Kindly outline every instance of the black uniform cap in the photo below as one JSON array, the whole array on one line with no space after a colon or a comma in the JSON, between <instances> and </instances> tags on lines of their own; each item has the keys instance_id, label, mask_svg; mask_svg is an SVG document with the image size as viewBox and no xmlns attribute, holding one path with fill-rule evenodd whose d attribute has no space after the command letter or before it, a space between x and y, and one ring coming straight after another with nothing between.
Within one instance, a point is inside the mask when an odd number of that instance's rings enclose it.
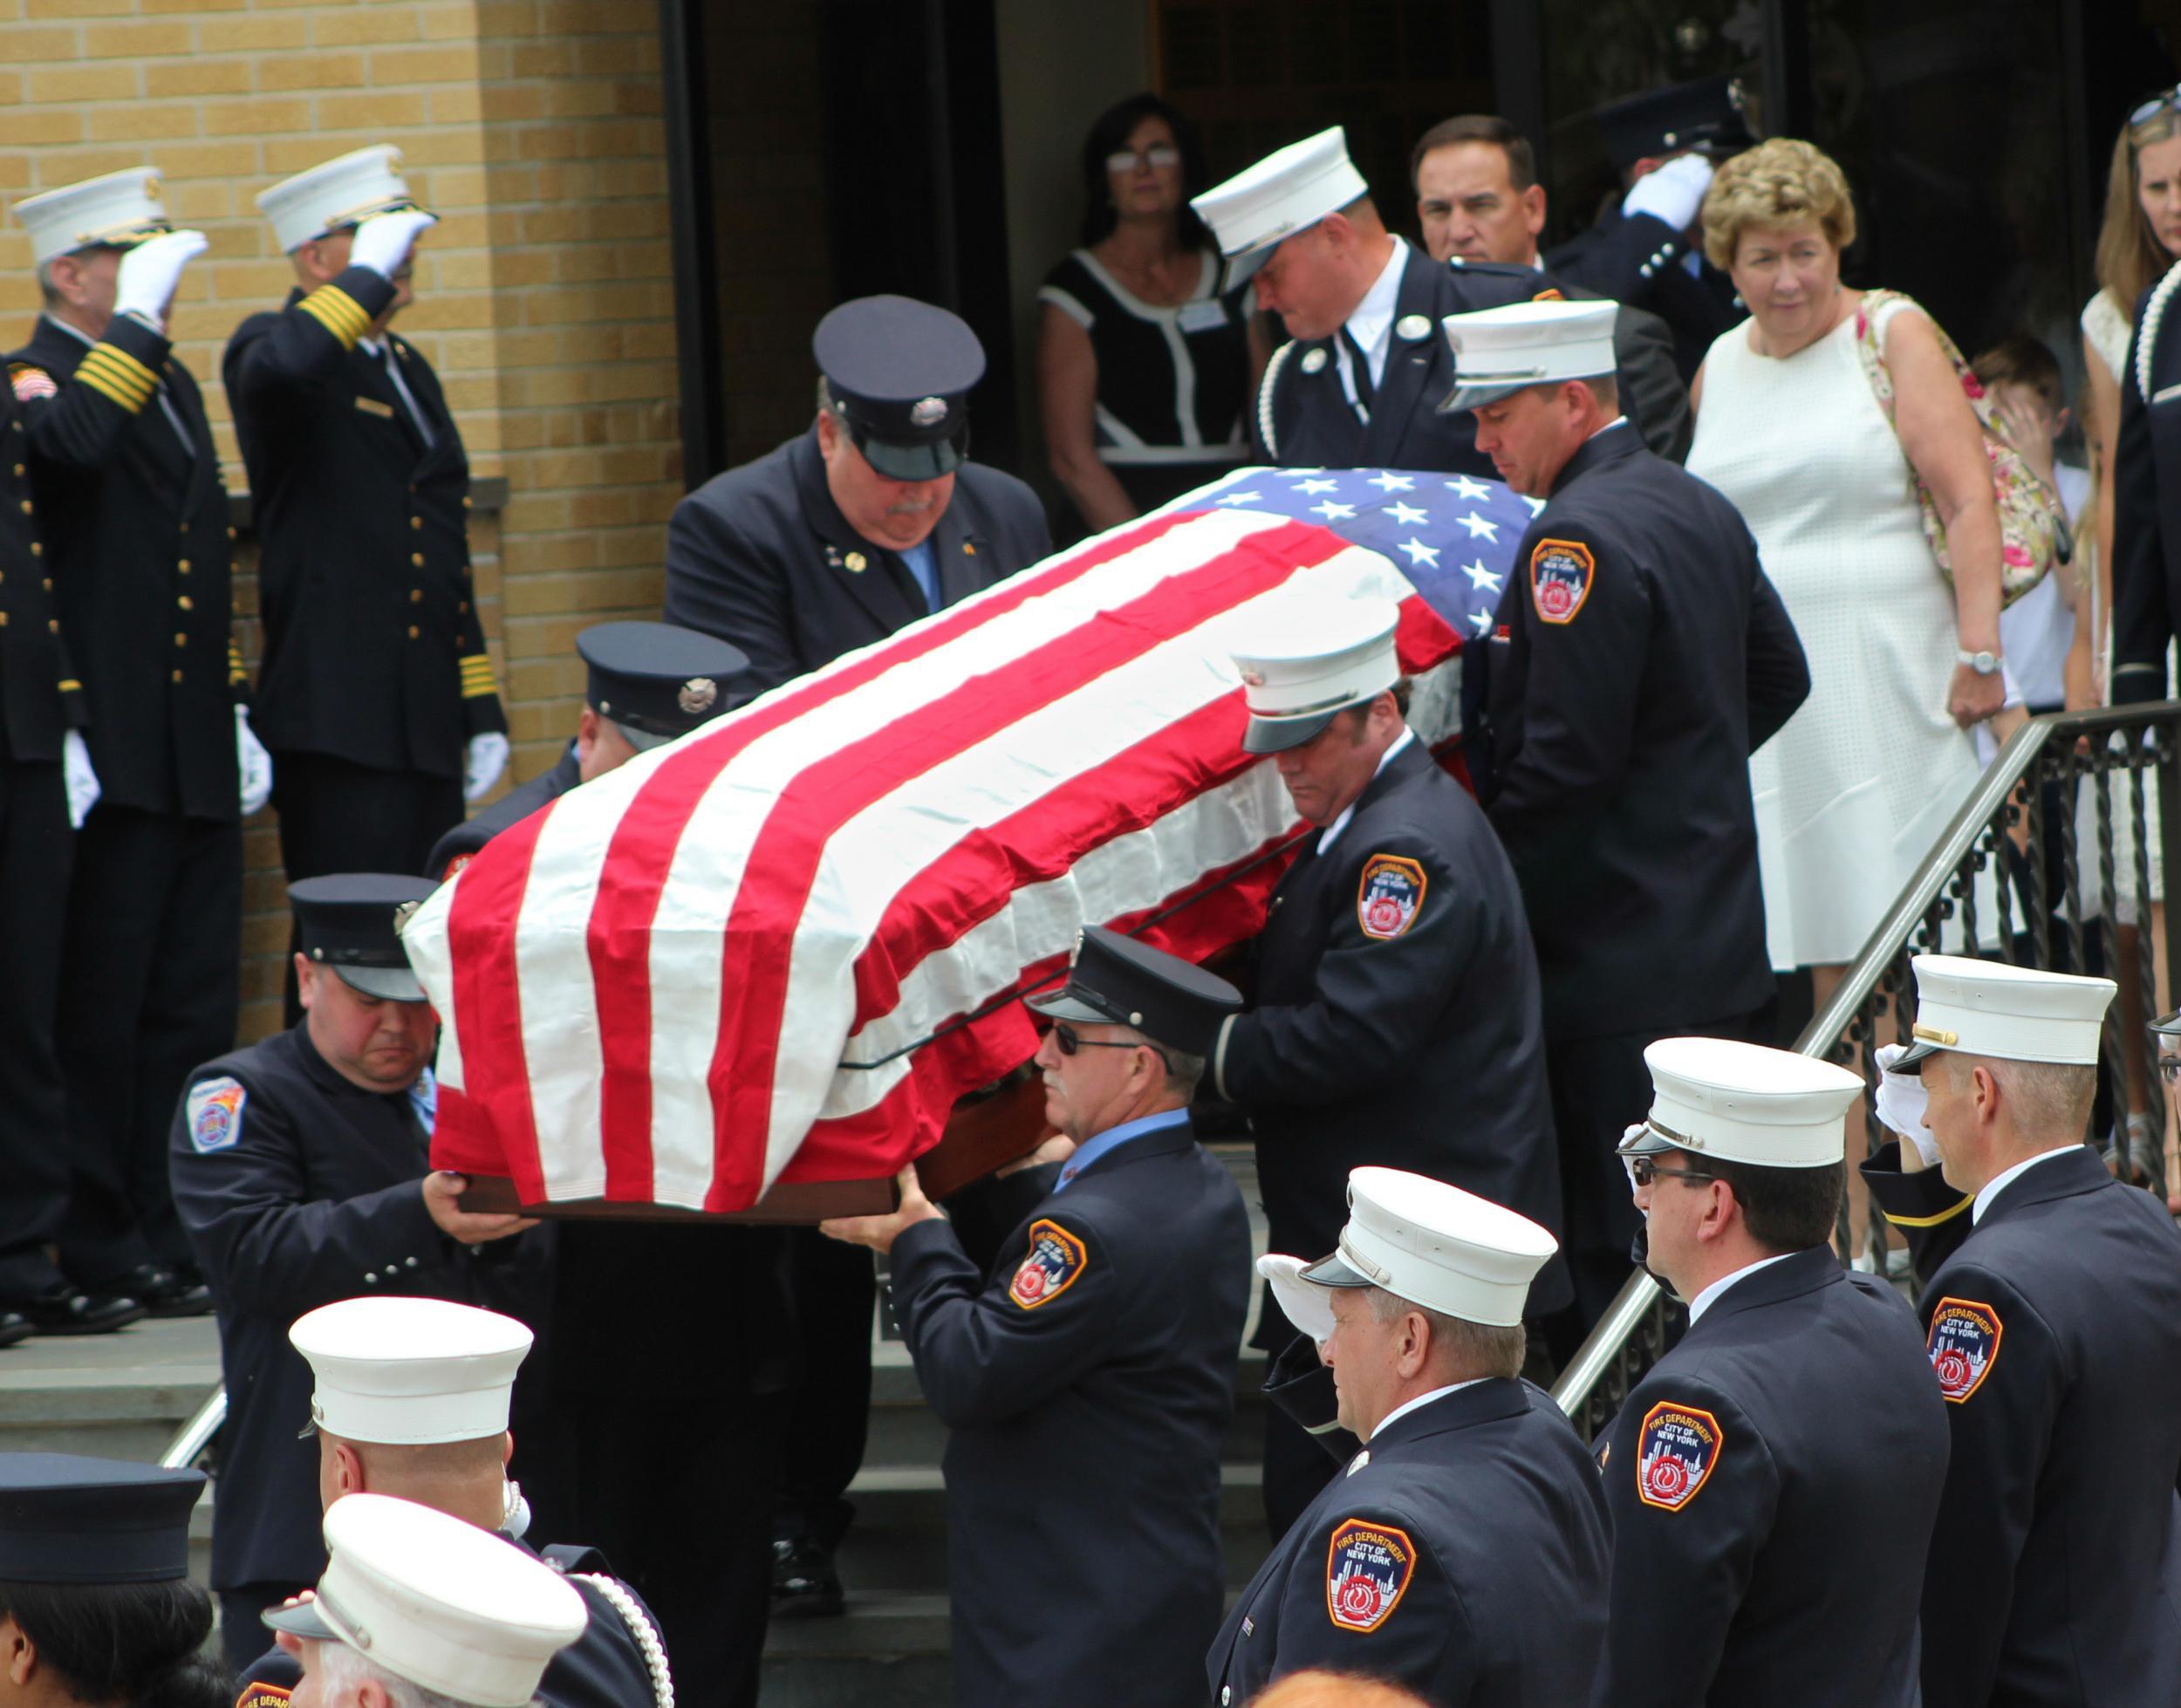
<instances>
[{"instance_id":1,"label":"black uniform cap","mask_svg":"<svg viewBox=\"0 0 2181 1708\"><path fill-rule=\"evenodd\" d=\"M1594 114L1609 158L1617 169L1625 172L1642 159L1693 150L1721 158L1746 150L1756 141L1747 120L1745 91L1734 78L1719 76L1645 92L1602 106Z\"/></svg>"},{"instance_id":2,"label":"black uniform cap","mask_svg":"<svg viewBox=\"0 0 2181 1708\"><path fill-rule=\"evenodd\" d=\"M207 1480L201 1472L118 1460L50 1452L0 1452L0 1580L46 1584L110 1584L180 1579L187 1574L189 1517Z\"/></svg>"},{"instance_id":3,"label":"black uniform cap","mask_svg":"<svg viewBox=\"0 0 2181 1708\"><path fill-rule=\"evenodd\" d=\"M1092 926L1082 932L1066 985L1060 991L1024 999L1027 1008L1056 1021L1130 1026L1157 1042L1195 1056L1210 1054L1224 1017L1242 1009L1242 995L1233 985L1193 964L1105 927Z\"/></svg>"},{"instance_id":4,"label":"black uniform cap","mask_svg":"<svg viewBox=\"0 0 2181 1708\"><path fill-rule=\"evenodd\" d=\"M680 737L729 708L725 681L749 668L749 656L730 644L689 629L658 622L625 620L585 630L577 639L577 650L589 669L586 700L593 710L620 726L640 750Z\"/></svg>"},{"instance_id":5,"label":"black uniform cap","mask_svg":"<svg viewBox=\"0 0 2181 1708\"><path fill-rule=\"evenodd\" d=\"M882 295L852 300L833 309L820 321L812 340L813 355L852 441L875 470L893 480L927 481L952 473L967 456L967 393L985 372L986 355L974 332L958 316L936 306L900 296Z\"/></svg>"},{"instance_id":6,"label":"black uniform cap","mask_svg":"<svg viewBox=\"0 0 2181 1708\"><path fill-rule=\"evenodd\" d=\"M427 994L414 974L400 940L399 931L414 908L438 888L431 880L396 874L352 873L308 878L291 885L288 893L299 930L301 952L311 961L330 967L347 985L370 996L401 1001L423 1001Z\"/></svg>"}]
</instances>

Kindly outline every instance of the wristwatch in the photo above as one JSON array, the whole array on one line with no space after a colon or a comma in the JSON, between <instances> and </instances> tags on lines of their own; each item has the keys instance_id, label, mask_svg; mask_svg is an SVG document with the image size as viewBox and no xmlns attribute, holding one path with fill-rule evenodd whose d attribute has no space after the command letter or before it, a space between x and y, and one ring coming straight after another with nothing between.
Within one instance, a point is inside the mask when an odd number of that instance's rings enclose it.
<instances>
[{"instance_id":1,"label":"wristwatch","mask_svg":"<svg viewBox=\"0 0 2181 1708\"><path fill-rule=\"evenodd\" d=\"M1972 652L1962 650L1957 652L1957 664L1969 666L1976 674L1987 677L1998 673L2001 667L2001 659L1998 654L1989 651Z\"/></svg>"}]
</instances>

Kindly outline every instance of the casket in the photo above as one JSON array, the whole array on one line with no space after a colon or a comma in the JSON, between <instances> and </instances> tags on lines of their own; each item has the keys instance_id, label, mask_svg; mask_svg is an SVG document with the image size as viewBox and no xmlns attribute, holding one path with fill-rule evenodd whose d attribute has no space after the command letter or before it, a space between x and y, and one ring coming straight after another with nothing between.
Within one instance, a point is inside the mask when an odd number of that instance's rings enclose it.
<instances>
[{"instance_id":1,"label":"casket","mask_svg":"<svg viewBox=\"0 0 2181 1708\"><path fill-rule=\"evenodd\" d=\"M1080 927L1103 923L1198 961L1254 935L1302 825L1272 764L1241 752L1242 691L1227 650L1287 599L1378 595L1400 603L1399 656L1413 683L1411 723L1436 745L1458 729L1460 646L1489 633L1515 547L1536 506L1494 482L1404 471L1246 469L789 684L564 796L502 834L409 919L404 942L441 1021L433 1164L471 1176L474 1204L564 1213L699 1214L793 1220L886 1207L899 1169L938 1146L961 1100L1006 1079L1036 1051L1038 1032L1018 997L1062 976ZM952 1180L1036 1139L1033 1082L962 1107L957 1138L988 1129L974 1162L927 1162Z\"/></svg>"}]
</instances>

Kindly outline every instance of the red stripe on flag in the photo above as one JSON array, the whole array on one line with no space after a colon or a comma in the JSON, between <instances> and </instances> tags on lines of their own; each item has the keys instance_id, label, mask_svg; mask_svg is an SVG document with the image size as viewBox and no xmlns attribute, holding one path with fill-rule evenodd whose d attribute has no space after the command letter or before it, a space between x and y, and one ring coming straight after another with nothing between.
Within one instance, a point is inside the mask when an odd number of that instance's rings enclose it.
<instances>
[{"instance_id":1,"label":"red stripe on flag","mask_svg":"<svg viewBox=\"0 0 2181 1708\"><path fill-rule=\"evenodd\" d=\"M464 869L448 916L448 949L453 973L454 1017L463 1060L464 1096L446 1112L453 1117L449 1147L475 1157L482 1138L479 1124L489 1129L523 1203L538 1202L546 1196L529 1081L516 958L516 926L537 841L550 808L504 830Z\"/></svg>"},{"instance_id":2,"label":"red stripe on flag","mask_svg":"<svg viewBox=\"0 0 2181 1708\"><path fill-rule=\"evenodd\" d=\"M1166 577L1137 601L1104 613L984 677L970 680L900 722L812 763L782 789L755 847L735 899L725 937L720 1040L708 1077L718 1120L714 1136L714 1179L705 1207L726 1212L748 1206L762 1186L762 1136L768 1132L793 941L826 844L846 821L906 782L1169 639L1350 549L1345 539L1313 524L1284 523L1248 536L1207 562Z\"/></svg>"},{"instance_id":3,"label":"red stripe on flag","mask_svg":"<svg viewBox=\"0 0 2181 1708\"><path fill-rule=\"evenodd\" d=\"M1056 590L1195 519L1202 512L1178 512L1120 532L1070 559L1019 574L976 603L961 606L824 676L786 686L721 728L667 758L627 806L610 841L588 926L587 940L598 1012L602 1059L601 1126L609 1199L641 1202L652 1199L650 1045L653 1018L649 961L650 933L676 848L703 795L733 760L760 737L898 666L916 659L1036 597ZM770 946L783 969L793 923ZM762 1126L750 1148L762 1167ZM728 1208L745 1207L755 1196L750 1192ZM714 1077L714 1108L721 1108Z\"/></svg>"}]
</instances>

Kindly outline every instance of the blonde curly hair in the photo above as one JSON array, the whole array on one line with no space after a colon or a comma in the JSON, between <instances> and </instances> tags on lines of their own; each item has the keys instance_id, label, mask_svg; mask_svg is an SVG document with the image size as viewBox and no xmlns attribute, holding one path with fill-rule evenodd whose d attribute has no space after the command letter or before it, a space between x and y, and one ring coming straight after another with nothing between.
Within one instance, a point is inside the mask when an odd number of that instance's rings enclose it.
<instances>
[{"instance_id":1,"label":"blonde curly hair","mask_svg":"<svg viewBox=\"0 0 2181 1708\"><path fill-rule=\"evenodd\" d=\"M1839 250L1853 242L1856 229L1854 206L1845 176L1836 161L1812 143L1795 139L1774 137L1736 156L1719 168L1701 208L1704 254L1716 269L1730 269L1741 233L1751 226L1783 227L1815 218L1829 243Z\"/></svg>"}]
</instances>

